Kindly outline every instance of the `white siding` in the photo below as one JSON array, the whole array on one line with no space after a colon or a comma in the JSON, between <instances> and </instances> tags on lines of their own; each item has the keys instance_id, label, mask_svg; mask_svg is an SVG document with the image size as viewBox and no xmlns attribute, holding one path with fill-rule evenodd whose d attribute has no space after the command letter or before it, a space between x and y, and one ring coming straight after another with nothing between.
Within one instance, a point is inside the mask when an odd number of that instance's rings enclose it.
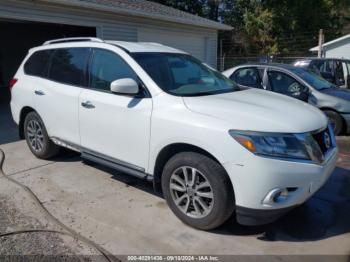
<instances>
[{"instance_id":1,"label":"white siding","mask_svg":"<svg viewBox=\"0 0 350 262\"><path fill-rule=\"evenodd\" d=\"M217 39L217 31L215 30L164 22L156 20L141 18L121 16L106 12L89 11L81 9L55 5L33 1L2 0L0 3L0 18L6 18L32 21L56 23L85 26L96 27L97 31L97 36L106 39L128 41L156 41L161 40L164 44L172 45L176 47L192 53L212 66L216 67ZM156 38L154 31L164 35L165 37ZM165 41L165 38L171 39L171 41ZM146 30L151 33L147 36Z\"/></svg>"},{"instance_id":2,"label":"white siding","mask_svg":"<svg viewBox=\"0 0 350 262\"><path fill-rule=\"evenodd\" d=\"M348 38L333 44L329 46L325 47L325 57L334 58L339 58L350 59L350 38Z\"/></svg>"},{"instance_id":3,"label":"white siding","mask_svg":"<svg viewBox=\"0 0 350 262\"><path fill-rule=\"evenodd\" d=\"M159 30L149 29L139 29L138 34L138 40L142 42L155 42L183 50L184 51L190 53L199 59L204 60L206 59L205 48L205 38L201 35L195 35L190 33L178 32L172 32L172 30L163 31Z\"/></svg>"}]
</instances>

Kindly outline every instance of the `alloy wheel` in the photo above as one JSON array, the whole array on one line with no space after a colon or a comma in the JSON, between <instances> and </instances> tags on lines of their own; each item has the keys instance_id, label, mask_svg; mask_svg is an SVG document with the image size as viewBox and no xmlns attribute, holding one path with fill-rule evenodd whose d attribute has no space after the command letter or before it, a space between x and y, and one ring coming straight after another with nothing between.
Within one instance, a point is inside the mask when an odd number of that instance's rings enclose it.
<instances>
[{"instance_id":1,"label":"alloy wheel","mask_svg":"<svg viewBox=\"0 0 350 262\"><path fill-rule=\"evenodd\" d=\"M172 199L178 208L180 210L186 215L193 218L202 218L206 216L210 213L213 208L214 202L214 197L212 188L209 181L205 176L205 175L195 168L187 166L183 166L175 170L172 174L170 178L170 191Z\"/></svg>"},{"instance_id":2,"label":"alloy wheel","mask_svg":"<svg viewBox=\"0 0 350 262\"><path fill-rule=\"evenodd\" d=\"M44 146L44 139L43 130L40 123L38 121L34 120L30 120L28 123L27 128L27 137L29 141L29 143L31 147L35 152L41 152Z\"/></svg>"}]
</instances>

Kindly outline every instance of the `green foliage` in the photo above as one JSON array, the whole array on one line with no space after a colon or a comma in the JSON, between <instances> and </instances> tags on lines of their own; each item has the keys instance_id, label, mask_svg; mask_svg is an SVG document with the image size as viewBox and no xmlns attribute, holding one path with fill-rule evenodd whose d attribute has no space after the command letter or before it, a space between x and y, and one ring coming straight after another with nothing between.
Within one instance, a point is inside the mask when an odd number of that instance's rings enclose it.
<instances>
[{"instance_id":1,"label":"green foliage","mask_svg":"<svg viewBox=\"0 0 350 262\"><path fill-rule=\"evenodd\" d=\"M231 46L238 43L244 47L242 52L260 54L278 54L303 55L307 53L307 50L317 44L319 29L324 29L326 42L340 36L343 28L346 23L350 23L350 0L153 0L155 1L188 12L231 25L233 28L233 32L224 32L219 35L225 38L225 43L230 42L225 51L229 53L238 51Z\"/></svg>"}]
</instances>

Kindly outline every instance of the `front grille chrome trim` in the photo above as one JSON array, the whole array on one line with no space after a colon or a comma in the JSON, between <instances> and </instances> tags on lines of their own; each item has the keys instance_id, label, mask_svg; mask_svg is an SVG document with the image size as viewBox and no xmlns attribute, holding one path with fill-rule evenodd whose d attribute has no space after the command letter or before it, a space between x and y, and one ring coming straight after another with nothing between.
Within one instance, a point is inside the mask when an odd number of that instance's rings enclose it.
<instances>
[{"instance_id":1,"label":"front grille chrome trim","mask_svg":"<svg viewBox=\"0 0 350 262\"><path fill-rule=\"evenodd\" d=\"M336 149L336 143L335 136L333 132L333 130L330 124L325 128L323 128L312 132L299 134L295 134L295 135L298 139L305 147L305 148L309 155L312 162L319 164L323 164L328 158L330 154L329 154L335 147ZM317 141L316 140L314 136L315 135L324 132L328 132L330 136L331 140L331 146L324 152L322 151L321 147Z\"/></svg>"}]
</instances>

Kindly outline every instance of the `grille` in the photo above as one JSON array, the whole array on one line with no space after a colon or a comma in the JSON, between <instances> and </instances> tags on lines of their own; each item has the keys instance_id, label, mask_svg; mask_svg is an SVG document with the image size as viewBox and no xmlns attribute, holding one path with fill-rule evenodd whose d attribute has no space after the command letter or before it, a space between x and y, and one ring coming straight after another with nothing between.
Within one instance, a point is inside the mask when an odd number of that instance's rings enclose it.
<instances>
[{"instance_id":1,"label":"grille","mask_svg":"<svg viewBox=\"0 0 350 262\"><path fill-rule=\"evenodd\" d=\"M319 146L323 154L324 154L334 146L332 143L331 134L329 130L329 128L326 129L318 133L314 134L313 133L313 137Z\"/></svg>"}]
</instances>

